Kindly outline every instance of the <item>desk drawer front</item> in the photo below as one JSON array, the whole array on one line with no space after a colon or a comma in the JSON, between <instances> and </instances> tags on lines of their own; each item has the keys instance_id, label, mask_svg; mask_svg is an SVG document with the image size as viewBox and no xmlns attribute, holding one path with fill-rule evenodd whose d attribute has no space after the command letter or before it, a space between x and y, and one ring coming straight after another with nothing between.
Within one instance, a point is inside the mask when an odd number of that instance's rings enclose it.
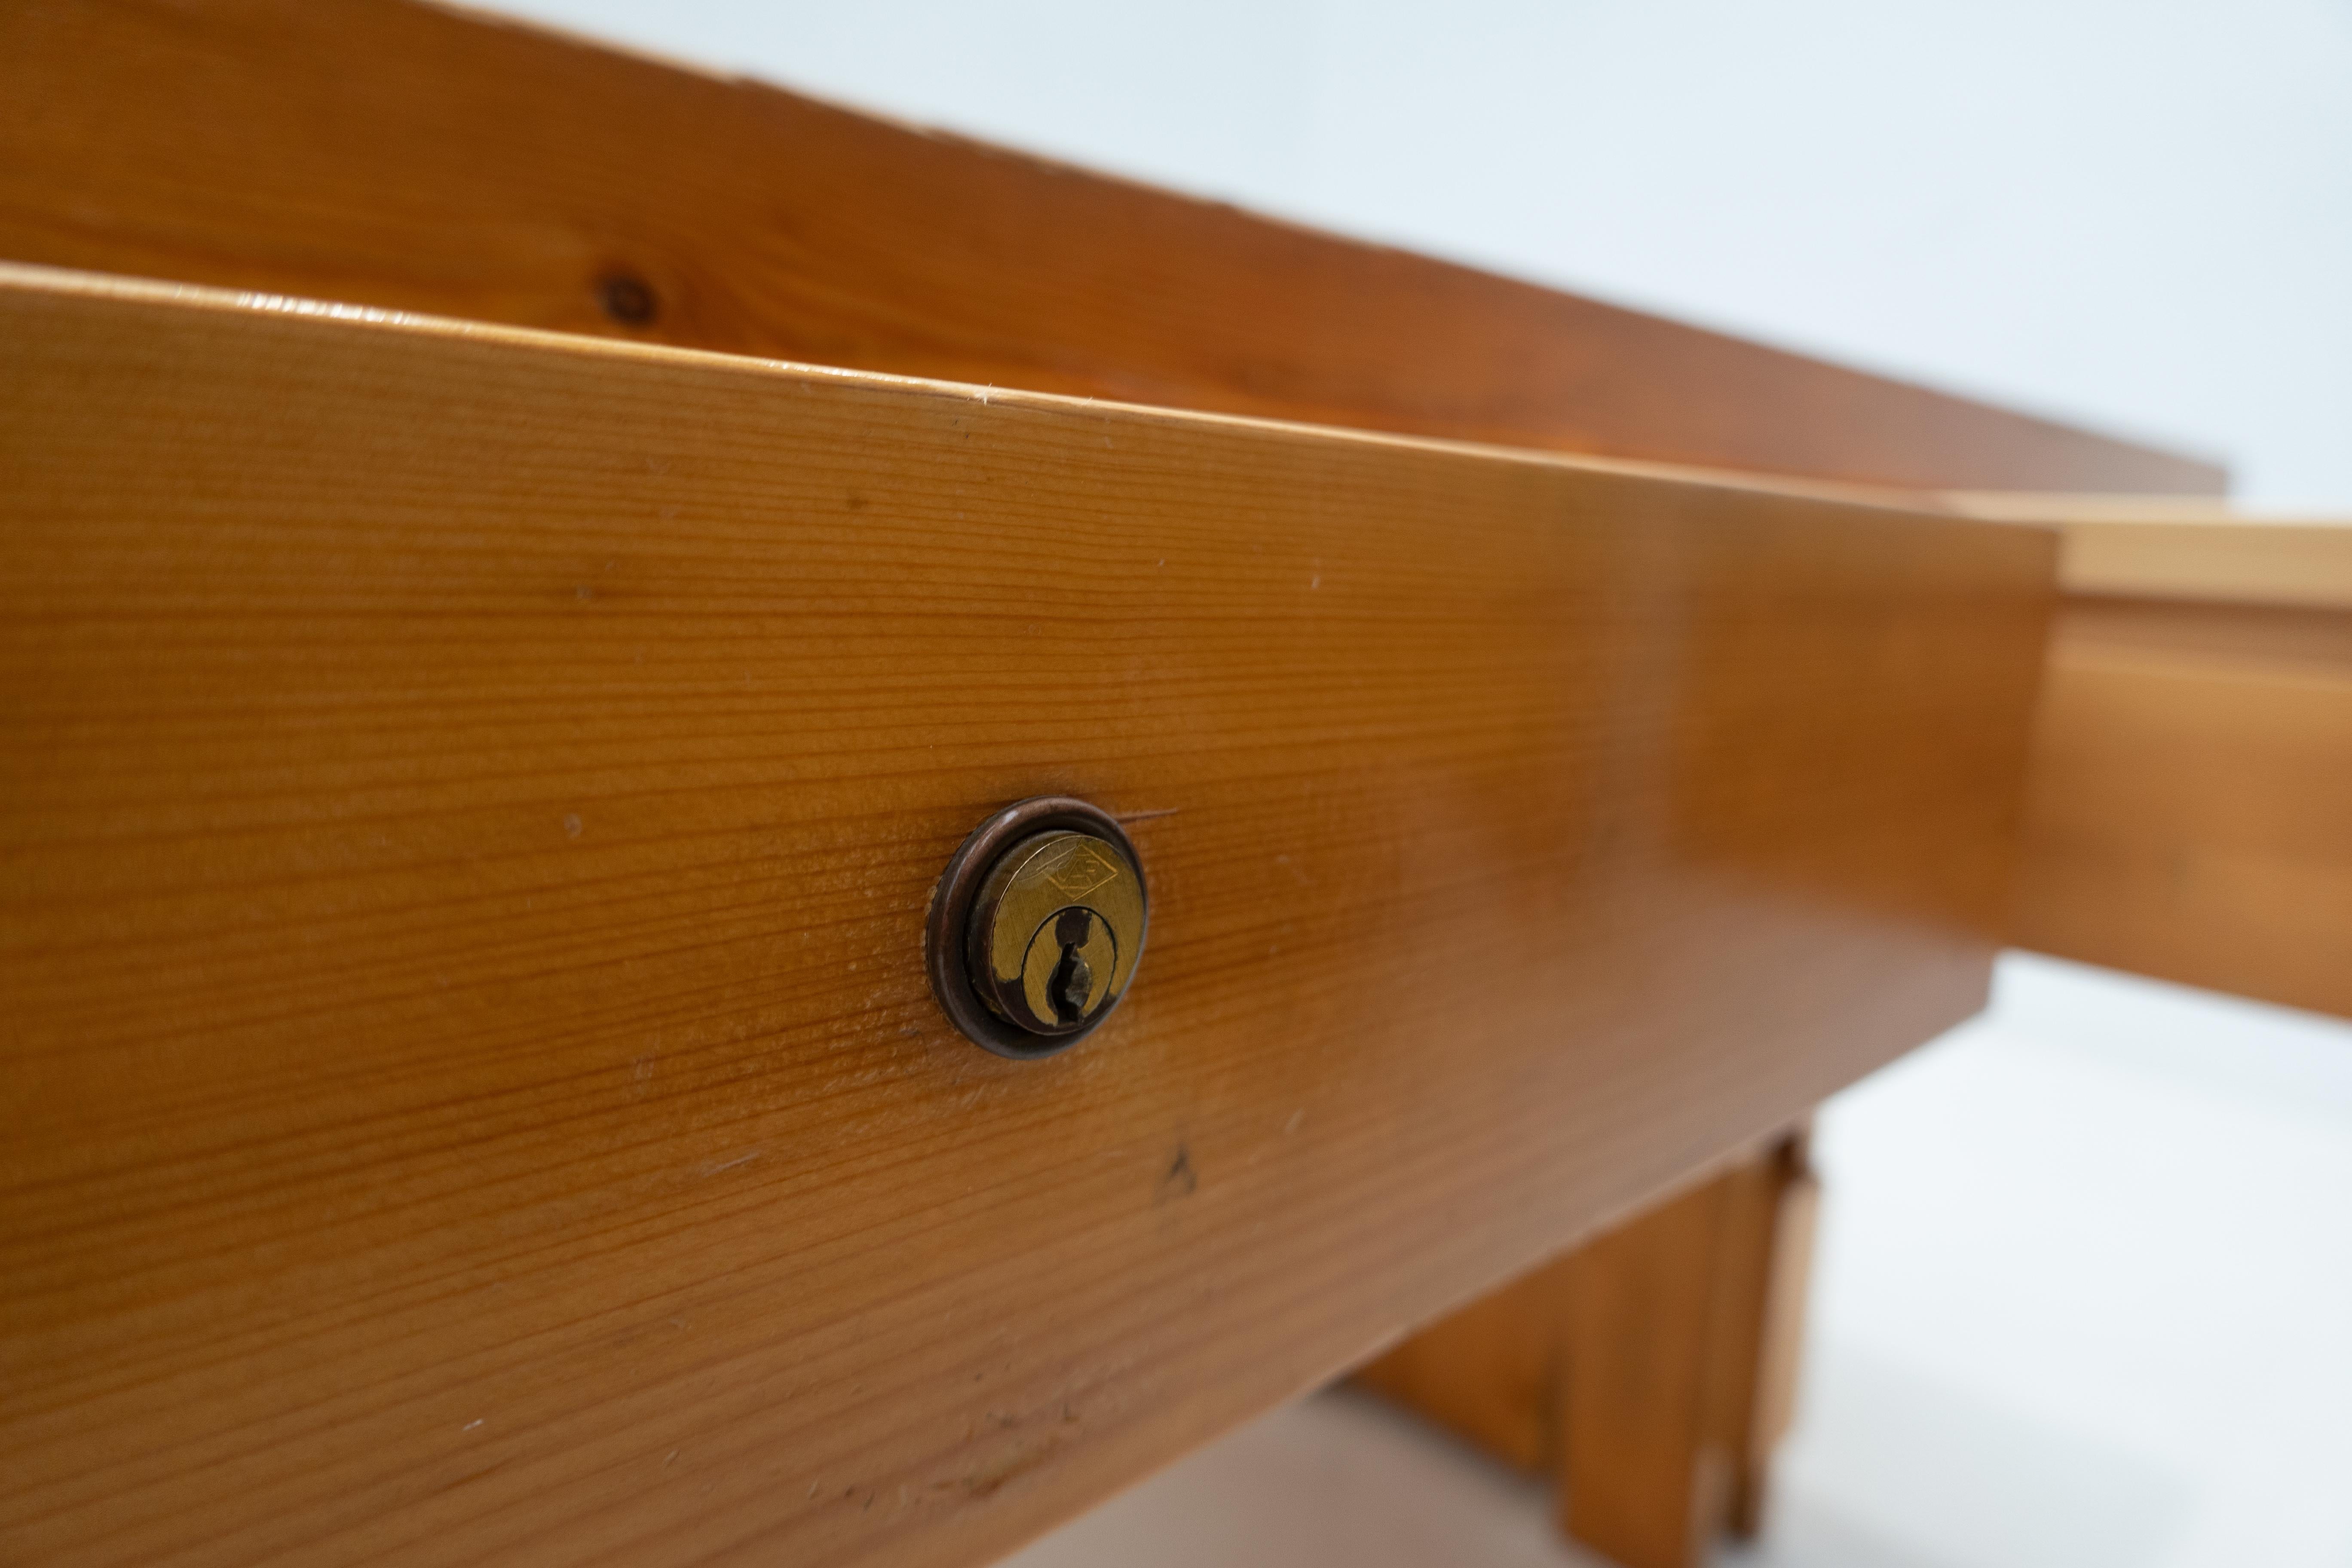
<instances>
[{"instance_id":1,"label":"desk drawer front","mask_svg":"<svg viewBox=\"0 0 2352 1568\"><path fill-rule=\"evenodd\" d=\"M1537 458L230 300L20 271L0 291L0 453L11 495L1 588L0 936L9 979L0 1555L45 1563L974 1561L1357 1358L1975 1008L1994 940L2051 566L2042 535ZM1096 801L1125 822L1152 880L1150 953L1116 1018L1045 1062L987 1056L944 1022L924 980L924 903L955 845L992 807L1045 793Z\"/></svg>"}]
</instances>

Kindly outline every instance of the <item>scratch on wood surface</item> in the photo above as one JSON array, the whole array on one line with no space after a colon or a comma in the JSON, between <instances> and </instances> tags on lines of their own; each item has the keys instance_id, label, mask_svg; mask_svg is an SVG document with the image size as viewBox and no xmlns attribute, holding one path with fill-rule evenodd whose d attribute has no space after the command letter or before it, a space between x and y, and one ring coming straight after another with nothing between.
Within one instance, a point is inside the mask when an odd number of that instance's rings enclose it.
<instances>
[{"instance_id":1,"label":"scratch on wood surface","mask_svg":"<svg viewBox=\"0 0 2352 1568\"><path fill-rule=\"evenodd\" d=\"M1171 1164L1160 1180L1156 1201L1191 1196L1198 1188L1198 1176L1191 1157L1188 1142L1180 1141Z\"/></svg>"},{"instance_id":2,"label":"scratch on wood surface","mask_svg":"<svg viewBox=\"0 0 2352 1568\"><path fill-rule=\"evenodd\" d=\"M991 1461L977 1468L964 1478L964 1489L976 1499L992 1496L1008 1482L1046 1462L1059 1444L1059 1434L1048 1434L1043 1438L1014 1445Z\"/></svg>"}]
</instances>

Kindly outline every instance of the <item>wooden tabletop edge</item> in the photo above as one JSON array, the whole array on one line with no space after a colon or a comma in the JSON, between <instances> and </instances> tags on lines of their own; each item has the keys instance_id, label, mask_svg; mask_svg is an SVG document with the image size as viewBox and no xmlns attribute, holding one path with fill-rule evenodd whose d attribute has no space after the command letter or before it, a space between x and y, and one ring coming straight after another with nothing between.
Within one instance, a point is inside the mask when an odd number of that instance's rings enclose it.
<instances>
[{"instance_id":1,"label":"wooden tabletop edge","mask_svg":"<svg viewBox=\"0 0 2352 1568\"><path fill-rule=\"evenodd\" d=\"M916 396L1192 428L1213 426L1277 437L1310 437L1393 450L1415 450L1801 500L1917 517L2044 527L2044 519L1974 514L1940 493L1526 447L971 384L521 326L293 295L70 268L0 258L0 298L61 297L110 300L131 306L307 319L349 327L502 344L591 359L709 366Z\"/></svg>"}]
</instances>

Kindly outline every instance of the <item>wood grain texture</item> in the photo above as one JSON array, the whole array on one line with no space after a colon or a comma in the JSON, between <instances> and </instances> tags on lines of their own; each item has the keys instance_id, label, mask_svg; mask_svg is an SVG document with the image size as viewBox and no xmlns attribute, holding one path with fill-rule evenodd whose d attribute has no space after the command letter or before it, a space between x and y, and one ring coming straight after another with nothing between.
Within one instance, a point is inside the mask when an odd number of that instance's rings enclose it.
<instances>
[{"instance_id":1,"label":"wood grain texture","mask_svg":"<svg viewBox=\"0 0 2352 1568\"><path fill-rule=\"evenodd\" d=\"M1761 1531L1768 1502L1770 1458L1791 1421L1801 1360L1819 1185L1808 1162L1809 1133L1801 1130L1778 1141L1762 1155L1718 1177L1727 1191L1718 1220L1714 1265L1715 1311L1707 1363L1703 1443L1722 1455L1721 1511L1705 1521L1708 1531L1752 1539Z\"/></svg>"},{"instance_id":2,"label":"wood grain texture","mask_svg":"<svg viewBox=\"0 0 2352 1568\"><path fill-rule=\"evenodd\" d=\"M2352 522L2245 521L2198 524L2178 521L2078 521L2062 527L2060 584L2069 594L2352 610Z\"/></svg>"},{"instance_id":3,"label":"wood grain texture","mask_svg":"<svg viewBox=\"0 0 2352 1568\"><path fill-rule=\"evenodd\" d=\"M1721 1344L1726 1243L1741 1217L1744 1171L1702 1184L1654 1207L1581 1249L1566 1270L1565 1370L1559 1435L1558 1510L1563 1533L1623 1568L1700 1568L1730 1501L1730 1456L1716 1439L1718 1411L1711 1373Z\"/></svg>"},{"instance_id":4,"label":"wood grain texture","mask_svg":"<svg viewBox=\"0 0 2352 1568\"><path fill-rule=\"evenodd\" d=\"M2219 468L1598 303L844 111L764 86L712 79L515 26L392 0L119 0L107 5L31 0L0 16L0 257L949 379L1575 451L1919 487L2219 491Z\"/></svg>"},{"instance_id":5,"label":"wood grain texture","mask_svg":"<svg viewBox=\"0 0 2352 1568\"><path fill-rule=\"evenodd\" d=\"M1570 1259L1555 1259L1429 1324L1354 1373L1355 1382L1515 1468L1530 1472L1545 1471L1556 1451L1562 1373L1564 1294Z\"/></svg>"},{"instance_id":6,"label":"wood grain texture","mask_svg":"<svg viewBox=\"0 0 2352 1568\"><path fill-rule=\"evenodd\" d=\"M2058 526L2062 534L2060 584L2066 592L2082 595L2352 610L2352 518L2254 513L2214 501L2142 496L2068 496L1962 493L1934 498L1962 514Z\"/></svg>"},{"instance_id":7,"label":"wood grain texture","mask_svg":"<svg viewBox=\"0 0 2352 1568\"><path fill-rule=\"evenodd\" d=\"M1720 1534L1756 1535L1762 1524L1770 1456L1792 1411L1817 1185L1806 1163L1803 1135L1791 1133L1665 1195L1583 1245L1418 1332L1359 1372L1357 1381L1513 1466L1556 1479L1564 1531L1624 1568L1683 1568L1701 1561Z\"/></svg>"},{"instance_id":8,"label":"wood grain texture","mask_svg":"<svg viewBox=\"0 0 2352 1568\"><path fill-rule=\"evenodd\" d=\"M2283 1004L2352 1016L2352 521L2267 516L2163 497L1974 494L1937 498L1959 513L2058 527L2063 601L2039 715L2014 929L2019 943L2070 958Z\"/></svg>"},{"instance_id":9,"label":"wood grain texture","mask_svg":"<svg viewBox=\"0 0 2352 1568\"><path fill-rule=\"evenodd\" d=\"M2301 607L2076 596L2064 601L2038 719L2014 929L2019 943L2054 954L2283 1004L2352 1016L2352 612Z\"/></svg>"},{"instance_id":10,"label":"wood grain texture","mask_svg":"<svg viewBox=\"0 0 2352 1568\"><path fill-rule=\"evenodd\" d=\"M1743 1392L1730 1405L1734 1420L1725 1437L1735 1458L1729 1530L1736 1536L1753 1538L1762 1533L1769 1506L1769 1477L1775 1452L1796 1419L1822 1185L1809 1162L1809 1135L1784 1144L1777 1158L1767 1267L1753 1355L1725 1363L1726 1375L1737 1378Z\"/></svg>"},{"instance_id":11,"label":"wood grain texture","mask_svg":"<svg viewBox=\"0 0 2352 1568\"><path fill-rule=\"evenodd\" d=\"M1347 1365L1979 1006L1998 926L2053 564L2048 534L1628 474L1567 460L1222 420L19 271L0 279L0 457L12 519L0 548L0 951L11 997L0 1127L0 1557L45 1564L976 1563ZM919 931L931 881L966 830L1005 800L1072 792L1129 820L1153 886L1152 947L1118 1019L1065 1058L1010 1063L951 1036L926 992Z\"/></svg>"}]
</instances>

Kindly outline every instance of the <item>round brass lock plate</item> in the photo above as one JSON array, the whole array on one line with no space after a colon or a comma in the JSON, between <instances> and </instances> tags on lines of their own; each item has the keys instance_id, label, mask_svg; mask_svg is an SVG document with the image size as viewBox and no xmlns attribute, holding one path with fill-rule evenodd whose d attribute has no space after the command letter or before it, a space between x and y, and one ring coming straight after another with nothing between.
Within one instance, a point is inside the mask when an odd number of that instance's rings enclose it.
<instances>
[{"instance_id":1,"label":"round brass lock plate","mask_svg":"<svg viewBox=\"0 0 2352 1568\"><path fill-rule=\"evenodd\" d=\"M935 892L926 929L927 961L933 989L944 1011L965 1035L993 1053L1016 1058L1042 1058L1066 1048L1101 1024L1124 995L1141 954L1148 919L1148 896L1133 846L1117 822L1097 808L1070 797L1038 797L1007 808L982 824L957 852Z\"/></svg>"}]
</instances>

